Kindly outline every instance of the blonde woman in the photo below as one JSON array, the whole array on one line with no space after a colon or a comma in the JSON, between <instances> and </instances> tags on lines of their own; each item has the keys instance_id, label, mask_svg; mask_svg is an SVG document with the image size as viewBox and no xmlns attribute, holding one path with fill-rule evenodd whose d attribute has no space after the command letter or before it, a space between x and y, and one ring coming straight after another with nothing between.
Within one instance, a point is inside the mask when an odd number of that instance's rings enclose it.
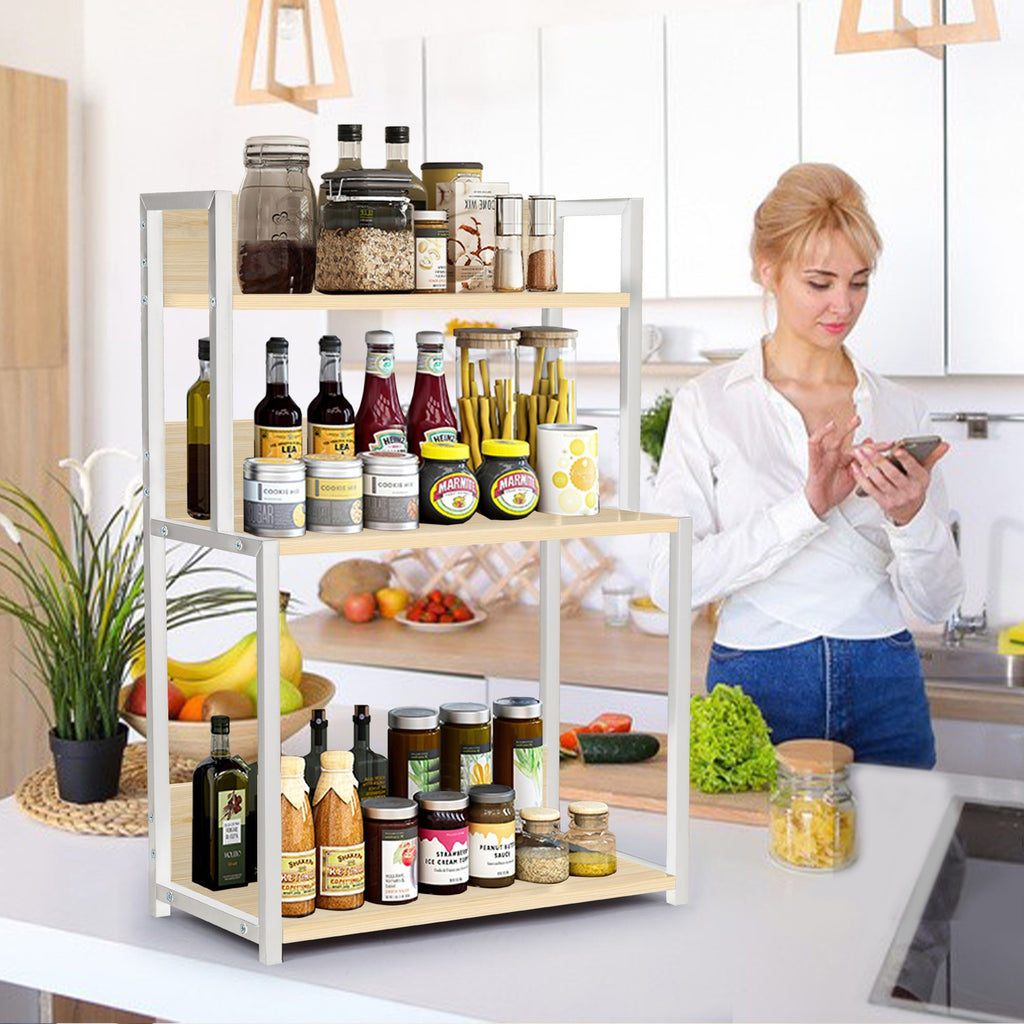
<instances>
[{"instance_id":1,"label":"blonde woman","mask_svg":"<svg viewBox=\"0 0 1024 1024\"><path fill-rule=\"evenodd\" d=\"M903 472L880 454L902 437L932 433L926 407L914 394L864 368L846 344L864 307L882 243L858 184L832 165L802 164L787 170L756 212L751 245L753 276L775 301L776 329L733 363L707 371L679 390L674 402L658 476L655 508L693 518L693 605L723 600L706 682L738 684L760 705L776 743L798 737L828 738L848 743L860 761L930 768L935 764L934 740L918 655L901 613L898 594L922 620L940 622L957 606L964 580L948 523L946 497L935 466L949 448L944 442L920 465L901 448L893 453ZM660 605L668 600L668 548L662 538L652 550L652 594Z\"/></svg>"}]
</instances>

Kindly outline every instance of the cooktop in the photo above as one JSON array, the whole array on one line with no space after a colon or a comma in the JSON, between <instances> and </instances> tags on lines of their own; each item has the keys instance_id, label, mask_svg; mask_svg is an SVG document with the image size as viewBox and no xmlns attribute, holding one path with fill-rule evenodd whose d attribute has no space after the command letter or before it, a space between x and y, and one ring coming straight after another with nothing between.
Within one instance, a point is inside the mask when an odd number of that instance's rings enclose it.
<instances>
[{"instance_id":1,"label":"cooktop","mask_svg":"<svg viewBox=\"0 0 1024 1024\"><path fill-rule=\"evenodd\" d=\"M912 894L871 995L872 1002L975 1020L1024 1020L1024 806L955 799L950 805Z\"/></svg>"}]
</instances>

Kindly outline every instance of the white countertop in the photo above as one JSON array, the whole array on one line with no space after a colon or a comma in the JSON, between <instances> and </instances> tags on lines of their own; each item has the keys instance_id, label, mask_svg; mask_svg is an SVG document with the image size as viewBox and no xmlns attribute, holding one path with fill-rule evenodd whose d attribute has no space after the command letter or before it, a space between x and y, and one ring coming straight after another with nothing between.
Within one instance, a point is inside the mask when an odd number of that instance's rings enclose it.
<instances>
[{"instance_id":1,"label":"white countertop","mask_svg":"<svg viewBox=\"0 0 1024 1024\"><path fill-rule=\"evenodd\" d=\"M262 968L254 945L181 913L155 920L146 913L147 841L79 836L39 825L22 814L11 798L0 803L0 980L57 992L170 1020L200 1022L452 1020L459 1017L515 1021L803 1021L936 1020L871 1003L867 999L948 802L955 795L1024 804L1024 782L855 765L853 781L859 809L860 857L851 868L833 875L814 876L782 870L767 859L764 829L695 820L691 822L690 905L673 908L655 895L383 934L380 939L338 939L286 947L282 966ZM654 815L615 809L612 824L623 852L662 861L664 820Z\"/></svg>"}]
</instances>

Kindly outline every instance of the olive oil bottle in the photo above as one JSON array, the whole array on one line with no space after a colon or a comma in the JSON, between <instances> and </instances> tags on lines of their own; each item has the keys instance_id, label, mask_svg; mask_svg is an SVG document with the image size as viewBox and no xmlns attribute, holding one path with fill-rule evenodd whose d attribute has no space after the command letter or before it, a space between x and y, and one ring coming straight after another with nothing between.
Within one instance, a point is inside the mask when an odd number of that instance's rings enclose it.
<instances>
[{"instance_id":1,"label":"olive oil bottle","mask_svg":"<svg viewBox=\"0 0 1024 1024\"><path fill-rule=\"evenodd\" d=\"M192 828L192 882L209 889L216 890L245 886L250 878L255 877L256 837L255 822L255 794L250 785L250 767L239 757L231 755L229 741L230 720L228 716L216 715L211 718L211 755L198 764L193 775Z\"/></svg>"},{"instance_id":2,"label":"olive oil bottle","mask_svg":"<svg viewBox=\"0 0 1024 1024\"><path fill-rule=\"evenodd\" d=\"M372 750L369 744L369 735L371 718L368 705L355 705L352 719L354 728L354 744L351 750L354 760L353 772L358 783L358 795L361 800L373 797L383 797L387 795L388 762L386 757Z\"/></svg>"},{"instance_id":3,"label":"olive oil bottle","mask_svg":"<svg viewBox=\"0 0 1024 1024\"><path fill-rule=\"evenodd\" d=\"M289 395L288 374L288 342L283 337L269 338L266 344L266 394L256 407L254 414L255 435L254 456L262 457L301 459L303 454L302 445L302 414L300 408Z\"/></svg>"},{"instance_id":4,"label":"olive oil bottle","mask_svg":"<svg viewBox=\"0 0 1024 1024\"><path fill-rule=\"evenodd\" d=\"M208 336L198 340L199 377L187 392L187 510L189 517L204 520L210 519L210 343Z\"/></svg>"}]
</instances>

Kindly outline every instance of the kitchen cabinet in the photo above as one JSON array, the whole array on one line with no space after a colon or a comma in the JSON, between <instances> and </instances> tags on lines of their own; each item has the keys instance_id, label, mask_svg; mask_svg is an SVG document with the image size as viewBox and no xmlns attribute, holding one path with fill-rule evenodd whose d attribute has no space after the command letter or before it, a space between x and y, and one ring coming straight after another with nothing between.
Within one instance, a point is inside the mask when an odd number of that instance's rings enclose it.
<instances>
[{"instance_id":1,"label":"kitchen cabinet","mask_svg":"<svg viewBox=\"0 0 1024 1024\"><path fill-rule=\"evenodd\" d=\"M664 20L660 16L544 27L541 31L541 116L542 190L563 199L585 199L597 196L640 196L644 199L643 294L645 298L665 297L665 224L666 214L664 116ZM608 240L603 224L573 225L573 234L566 236L567 287L589 290L617 286L617 266L608 254L615 251L615 239Z\"/></svg>"},{"instance_id":2,"label":"kitchen cabinet","mask_svg":"<svg viewBox=\"0 0 1024 1024\"><path fill-rule=\"evenodd\" d=\"M948 303L948 372L958 374L1024 374L1024 310L1015 291L1024 273L1024 252L1019 241L1024 233L1024 190L1021 185L1020 111L1024 108L1024 9L1020 3L1005 3L998 10L1001 41L996 43L947 47Z\"/></svg>"},{"instance_id":3,"label":"kitchen cabinet","mask_svg":"<svg viewBox=\"0 0 1024 1024\"><path fill-rule=\"evenodd\" d=\"M684 6L666 20L666 103L668 194L668 294L673 297L760 296L761 288L750 277L749 244L754 211L784 169L799 161L798 10L796 0L710 0Z\"/></svg>"},{"instance_id":4,"label":"kitchen cabinet","mask_svg":"<svg viewBox=\"0 0 1024 1024\"><path fill-rule=\"evenodd\" d=\"M639 345L626 343L639 337L640 287L634 274L629 292L528 294L240 295L232 268L237 243L229 192L142 195L141 201L144 505L146 596L148 794L150 811L149 906L152 916L166 916L172 907L258 943L261 962L280 963L283 944L661 891L672 904L686 902L688 792L684 752L688 744L689 566L689 521L604 506L595 515L579 517L534 514L519 522L490 521L479 515L458 526L423 525L400 536L368 529L349 535L314 533L278 541L243 533L241 497L235 485L249 447L244 424L232 423L233 311L402 309L441 312L487 308L531 310L542 300L547 316L567 308L598 307L620 309L623 358L621 420L635 424L639 418ZM281 554L378 552L394 548L540 542L540 694L545 706L544 744L548 763L547 802L558 804L558 758L561 541L577 537L634 536L669 533L671 552L668 805L666 871L621 856L617 873L607 879L573 878L557 886L512 885L497 896L489 890L441 898L426 896L402 908L367 905L351 915L318 911L306 918L282 920L280 860L280 745L278 592ZM257 600L259 780L259 883L214 894L190 882L190 786L169 786L166 666L166 586L168 541L204 547L253 560ZM169 308L208 310L211 347L211 518L206 525L188 520L180 445L169 456L164 411L164 315ZM634 199L582 203L575 213L619 216L631 250L642 244ZM631 432L627 467L639 461L638 435ZM638 479L626 487L627 503L637 503ZM574 213L571 201L559 207L560 224Z\"/></svg>"},{"instance_id":5,"label":"kitchen cabinet","mask_svg":"<svg viewBox=\"0 0 1024 1024\"><path fill-rule=\"evenodd\" d=\"M473 160L483 163L484 180L507 182L511 192L527 195L540 192L540 102L539 32L535 29L510 29L500 32L431 36L424 41L425 69L426 161Z\"/></svg>"},{"instance_id":6,"label":"kitchen cabinet","mask_svg":"<svg viewBox=\"0 0 1024 1024\"><path fill-rule=\"evenodd\" d=\"M871 287L871 296L850 344L860 360L877 372L895 375L941 375L944 371L944 169L943 62L915 49L836 55L834 51L841 0L806 0L800 6L800 44L802 160L835 163L854 176L866 193L870 210L880 230L884 247Z\"/></svg>"}]
</instances>

